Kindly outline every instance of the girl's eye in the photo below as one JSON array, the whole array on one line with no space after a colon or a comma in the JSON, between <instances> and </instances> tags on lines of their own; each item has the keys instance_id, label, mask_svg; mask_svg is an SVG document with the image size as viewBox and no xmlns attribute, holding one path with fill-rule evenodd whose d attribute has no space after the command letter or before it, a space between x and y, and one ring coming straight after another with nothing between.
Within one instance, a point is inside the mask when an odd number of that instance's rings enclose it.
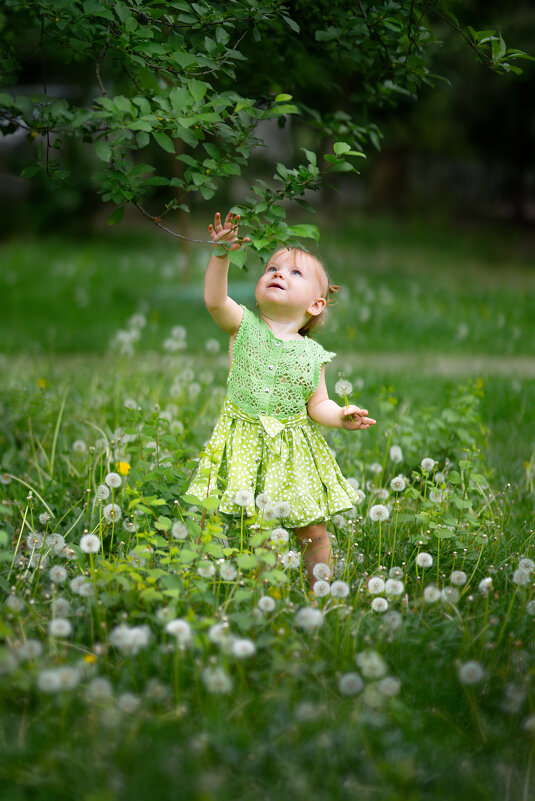
<instances>
[{"instance_id":1,"label":"girl's eye","mask_svg":"<svg viewBox=\"0 0 535 801\"><path fill-rule=\"evenodd\" d=\"M266 272L275 271L277 271L276 270L275 266L272 265L267 267Z\"/></svg>"},{"instance_id":2,"label":"girl's eye","mask_svg":"<svg viewBox=\"0 0 535 801\"><path fill-rule=\"evenodd\" d=\"M300 270L296 269L294 269L293 271L292 269L292 274L297 274L299 276L303 275L302 274Z\"/></svg>"}]
</instances>

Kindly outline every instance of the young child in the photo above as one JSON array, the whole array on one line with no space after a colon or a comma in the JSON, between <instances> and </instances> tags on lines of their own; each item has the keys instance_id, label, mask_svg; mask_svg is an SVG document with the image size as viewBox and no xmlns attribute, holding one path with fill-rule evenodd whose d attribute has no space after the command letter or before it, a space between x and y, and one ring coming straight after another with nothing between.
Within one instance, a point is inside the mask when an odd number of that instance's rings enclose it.
<instances>
[{"instance_id":1,"label":"young child","mask_svg":"<svg viewBox=\"0 0 535 801\"><path fill-rule=\"evenodd\" d=\"M342 407L328 398L323 366L335 356L306 334L322 320L329 297L337 288L330 285L325 269L315 257L298 248L284 248L273 254L257 284L255 294L259 317L227 296L228 257L213 253L205 277L204 301L216 324L230 335L230 370L227 382L227 392L217 423L187 492L201 498L222 489L219 510L224 514L255 513L255 502L261 510L271 503L276 506L284 526L292 529L300 543L312 590L316 580L313 574L314 565L320 561L332 567L333 560L325 521L335 514L352 508L359 501L356 492L344 477L325 440L309 419L327 426L353 430L367 429L377 421L367 416L369 412L354 405ZM215 247L225 242L234 250L249 238L238 239L239 216L229 212L223 224L219 212L208 229Z\"/></svg>"}]
</instances>

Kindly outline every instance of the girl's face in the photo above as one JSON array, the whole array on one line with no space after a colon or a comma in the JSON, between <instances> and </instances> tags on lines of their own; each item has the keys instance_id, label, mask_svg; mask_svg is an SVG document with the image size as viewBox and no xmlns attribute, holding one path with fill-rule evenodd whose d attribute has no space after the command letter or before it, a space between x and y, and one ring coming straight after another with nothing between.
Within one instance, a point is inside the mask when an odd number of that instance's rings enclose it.
<instances>
[{"instance_id":1,"label":"girl's face","mask_svg":"<svg viewBox=\"0 0 535 801\"><path fill-rule=\"evenodd\" d=\"M293 316L304 324L307 314L319 314L324 307L326 302L322 295L321 281L316 264L303 253L297 260L295 254L287 250L283 250L273 255L268 263L256 286L255 296L261 312L289 319Z\"/></svg>"}]
</instances>

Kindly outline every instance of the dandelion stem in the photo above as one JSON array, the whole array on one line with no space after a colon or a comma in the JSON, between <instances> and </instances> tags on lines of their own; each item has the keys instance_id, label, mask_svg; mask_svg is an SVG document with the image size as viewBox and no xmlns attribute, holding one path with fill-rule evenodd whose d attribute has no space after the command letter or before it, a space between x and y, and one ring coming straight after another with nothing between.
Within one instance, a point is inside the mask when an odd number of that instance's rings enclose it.
<instances>
[{"instance_id":1,"label":"dandelion stem","mask_svg":"<svg viewBox=\"0 0 535 801\"><path fill-rule=\"evenodd\" d=\"M66 387L65 391L64 391L62 400L56 423L53 439L52 448L49 463L49 471L52 479L54 472L54 466L57 443L60 428L69 387Z\"/></svg>"},{"instance_id":2,"label":"dandelion stem","mask_svg":"<svg viewBox=\"0 0 535 801\"><path fill-rule=\"evenodd\" d=\"M24 528L29 507L26 505L24 512L23 518L20 529L19 534L14 552L13 557L7 579L9 583L9 581L18 551Z\"/></svg>"},{"instance_id":3,"label":"dandelion stem","mask_svg":"<svg viewBox=\"0 0 535 801\"><path fill-rule=\"evenodd\" d=\"M472 717L481 737L482 742L485 743L487 742L487 738L483 728L476 704L471 691L467 687L463 685L463 689L467 698L471 713Z\"/></svg>"},{"instance_id":4,"label":"dandelion stem","mask_svg":"<svg viewBox=\"0 0 535 801\"><path fill-rule=\"evenodd\" d=\"M506 613L495 644L495 648L497 648L501 640L512 608L517 594L518 593L519 585L517 584L510 602Z\"/></svg>"}]
</instances>

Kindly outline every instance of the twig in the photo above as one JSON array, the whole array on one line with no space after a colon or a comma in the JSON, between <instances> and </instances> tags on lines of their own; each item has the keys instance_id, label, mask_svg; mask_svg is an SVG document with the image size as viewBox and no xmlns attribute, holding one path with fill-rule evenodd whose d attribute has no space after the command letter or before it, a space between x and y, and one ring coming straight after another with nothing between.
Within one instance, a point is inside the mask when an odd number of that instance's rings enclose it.
<instances>
[{"instance_id":1,"label":"twig","mask_svg":"<svg viewBox=\"0 0 535 801\"><path fill-rule=\"evenodd\" d=\"M107 37L104 45L95 65L95 70L97 81L100 87L103 96L107 96L107 92L103 84L100 73L100 63L104 58L108 48L109 44L109 38L110 26L108 25Z\"/></svg>"},{"instance_id":2,"label":"twig","mask_svg":"<svg viewBox=\"0 0 535 801\"><path fill-rule=\"evenodd\" d=\"M148 219L152 221L156 226L175 237L195 243L206 244L213 244L213 240L200 240L191 238L178 233L167 227L162 224L159 217L152 215L147 211L138 203L134 202L134 206Z\"/></svg>"}]
</instances>

